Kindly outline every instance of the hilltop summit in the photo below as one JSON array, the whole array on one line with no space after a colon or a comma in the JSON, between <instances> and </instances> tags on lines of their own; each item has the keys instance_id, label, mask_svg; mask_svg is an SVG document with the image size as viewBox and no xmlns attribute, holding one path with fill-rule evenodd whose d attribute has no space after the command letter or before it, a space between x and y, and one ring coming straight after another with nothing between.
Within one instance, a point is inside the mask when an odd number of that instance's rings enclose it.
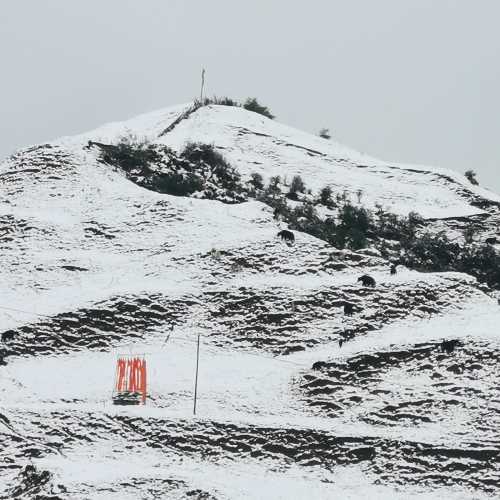
<instances>
[{"instance_id":1,"label":"hilltop summit","mask_svg":"<svg viewBox=\"0 0 500 500\"><path fill-rule=\"evenodd\" d=\"M414 165L405 165L378 160L335 142L294 129L258 114L238 107L215 105L204 106L189 113L193 106L188 104L168 108L150 113L119 123L110 123L85 134L54 141L63 146L78 149L90 140L114 144L123 136L132 135L179 150L189 141L213 144L242 175L248 177L251 172L261 173L265 178L277 175L291 179L295 175L302 175L312 190L318 190L325 185L330 185L337 191L347 191L354 198L357 191L362 189L364 202L369 207L378 203L396 213L407 214L411 209L426 217L440 218L464 216L481 213L481 209L473 205L476 200L490 200L500 204L500 196L485 189L470 184L464 176L450 170ZM184 114L188 115L176 123Z\"/></svg>"}]
</instances>

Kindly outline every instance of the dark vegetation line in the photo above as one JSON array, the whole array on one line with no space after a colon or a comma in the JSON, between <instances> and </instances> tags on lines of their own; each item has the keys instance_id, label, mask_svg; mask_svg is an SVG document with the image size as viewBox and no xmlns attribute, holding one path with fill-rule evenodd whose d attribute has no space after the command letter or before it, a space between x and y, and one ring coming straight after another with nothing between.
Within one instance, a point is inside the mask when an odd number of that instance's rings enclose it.
<instances>
[{"instance_id":1,"label":"dark vegetation line","mask_svg":"<svg viewBox=\"0 0 500 500\"><path fill-rule=\"evenodd\" d=\"M166 146L131 137L124 137L115 145L106 145L89 141L88 147L98 146L101 160L122 170L128 178L140 186L165 194L217 200L226 203L240 203L253 198L273 207L275 220L287 223L289 229L304 232L323 240L337 248L356 250L368 248L376 249L384 258L412 269L427 272L457 271L469 274L491 287L500 289L500 257L492 245L486 242L476 242L474 226L470 223L463 232L464 243L451 242L445 232L433 232L428 229L427 222L415 211L404 217L385 211L379 204L374 211L363 207L361 203L363 192L359 189L354 203L346 192L333 192L331 186L325 186L314 195L300 176L294 176L290 183L278 176L271 177L266 186L260 173L252 173L249 180L244 182L239 173L211 144L189 142L179 154ZM195 103L191 109L211 104L239 106L236 102L226 98L214 98ZM242 107L272 117L267 108L257 103L256 99L249 99ZM322 218L317 211L318 205L326 208L331 215Z\"/></svg>"}]
</instances>

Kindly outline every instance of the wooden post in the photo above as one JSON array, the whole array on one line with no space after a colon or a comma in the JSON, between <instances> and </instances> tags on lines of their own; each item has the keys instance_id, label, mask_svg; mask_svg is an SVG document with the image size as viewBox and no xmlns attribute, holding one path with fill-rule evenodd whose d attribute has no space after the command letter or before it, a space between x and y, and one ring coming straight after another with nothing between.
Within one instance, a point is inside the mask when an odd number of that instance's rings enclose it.
<instances>
[{"instance_id":1,"label":"wooden post","mask_svg":"<svg viewBox=\"0 0 500 500\"><path fill-rule=\"evenodd\" d=\"M193 414L196 415L197 394L198 377L199 359L200 338L200 333L198 333L197 344L196 365L195 379L194 400Z\"/></svg>"}]
</instances>

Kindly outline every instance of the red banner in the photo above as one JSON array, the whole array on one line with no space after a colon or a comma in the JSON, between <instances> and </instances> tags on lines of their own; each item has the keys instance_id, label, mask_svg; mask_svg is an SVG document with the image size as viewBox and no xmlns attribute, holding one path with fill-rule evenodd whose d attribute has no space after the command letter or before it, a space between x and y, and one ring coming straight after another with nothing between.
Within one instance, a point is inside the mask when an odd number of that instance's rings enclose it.
<instances>
[{"instance_id":1,"label":"red banner","mask_svg":"<svg viewBox=\"0 0 500 500\"><path fill-rule=\"evenodd\" d=\"M124 391L131 392L140 393L142 398L142 403L144 404L146 400L147 388L147 378L146 363L145 359L136 357L132 358L118 358L117 363L116 383L115 390L119 393L126 392Z\"/></svg>"}]
</instances>

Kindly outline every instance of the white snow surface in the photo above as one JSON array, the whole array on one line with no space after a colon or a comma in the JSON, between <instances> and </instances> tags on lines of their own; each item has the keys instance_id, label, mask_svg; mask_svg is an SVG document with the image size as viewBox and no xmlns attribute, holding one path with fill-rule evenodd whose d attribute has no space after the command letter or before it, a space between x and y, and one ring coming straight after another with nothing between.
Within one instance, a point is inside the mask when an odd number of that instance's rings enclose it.
<instances>
[{"instance_id":1,"label":"white snow surface","mask_svg":"<svg viewBox=\"0 0 500 500\"><path fill-rule=\"evenodd\" d=\"M485 213L470 200L500 201L497 195L470 184L460 175L447 170L382 162L335 143L299 131L238 108L215 106L202 107L165 135L161 134L189 105L182 105L111 124L78 136L58 139L48 149L24 151L0 164L0 210L2 255L0 301L1 330L17 332L6 367L0 365L0 412L10 423L0 422L0 433L5 447L0 475L0 494L8 498L20 480L20 469L30 463L53 475L44 492L75 499L195 498L276 499L378 498L383 499L494 498L500 479L498 457L486 462L461 456L462 473L451 457L456 450L500 450L500 398L491 384L500 377L485 361L472 379L465 371L418 372L419 360L381 368L374 387L388 395L378 400L363 397L362 387L346 386L329 396L332 403L344 393L360 401L333 414L321 410L315 394L304 395L306 376L315 376L314 362L347 363L358 356L414 349L416 345L438 345L444 339L456 339L465 347L454 354L459 365L470 350L499 353L500 306L473 278L453 273L423 274L404 269L392 277L381 259L345 252L346 268L334 272L324 264L331 248L307 234L297 233L295 247L289 247L274 238L278 229L270 208L256 201L235 205L163 195L137 187L118 172L98 162L95 152L83 149L89 139L111 144L127 133L180 150L187 141L211 142L247 178L253 171L268 177L301 175L314 193L326 184L355 196L360 189L365 206L380 204L399 214L416 211L429 218L465 217ZM144 355L148 364L148 400L146 406L115 406L111 398L118 355ZM439 416L420 421L372 422L388 405L405 407L409 393L431 401ZM450 467L450 480L432 481L432 468L399 455L399 448L434 447L452 451L435 465ZM349 438L354 448L375 448L378 458L343 460L313 442ZM441 408L436 376L456 389L456 407ZM291 321L264 334L244 328L267 327L265 315L291 313ZM138 300L151 301L161 320L142 320L134 308ZM192 415L197 336L201 338L197 414ZM343 317L339 300L353 300L363 311L353 319ZM361 290L356 278L366 271L377 279L376 292ZM351 326L362 331L339 349L338 332ZM111 332L93 320L92 309L106 312ZM230 265L237 256L257 263L236 271ZM489 396L476 401L458 390L466 388ZM293 457L265 446L294 447ZM492 482L482 487L473 470ZM25 490L18 498L35 498L36 491ZM252 300L260 301L259 310L250 312ZM237 450L224 447L233 437ZM224 254L219 259L210 254L213 248ZM313 458L298 458L310 449ZM101 338L103 344L86 341Z\"/></svg>"}]
</instances>

